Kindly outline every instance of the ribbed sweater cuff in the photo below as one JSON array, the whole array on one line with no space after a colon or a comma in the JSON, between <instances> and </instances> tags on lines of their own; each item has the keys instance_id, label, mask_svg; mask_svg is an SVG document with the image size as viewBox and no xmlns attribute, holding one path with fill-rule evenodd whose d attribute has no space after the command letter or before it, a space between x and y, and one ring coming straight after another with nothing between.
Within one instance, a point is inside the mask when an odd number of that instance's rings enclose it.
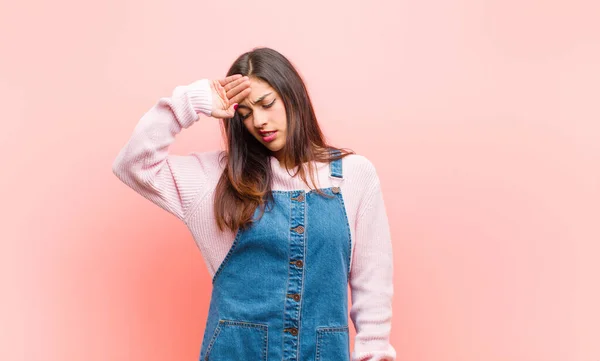
<instances>
[{"instance_id":1,"label":"ribbed sweater cuff","mask_svg":"<svg viewBox=\"0 0 600 361\"><path fill-rule=\"evenodd\" d=\"M200 112L210 117L212 113L212 93L208 79L202 79L192 83L187 86L186 93L191 104L194 109L197 113Z\"/></svg>"}]
</instances>

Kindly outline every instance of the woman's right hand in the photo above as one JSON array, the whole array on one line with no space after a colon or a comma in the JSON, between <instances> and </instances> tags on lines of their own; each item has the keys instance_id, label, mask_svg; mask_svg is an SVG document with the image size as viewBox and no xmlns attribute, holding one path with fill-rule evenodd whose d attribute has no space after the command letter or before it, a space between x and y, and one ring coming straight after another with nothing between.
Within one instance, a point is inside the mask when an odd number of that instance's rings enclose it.
<instances>
[{"instance_id":1,"label":"woman's right hand","mask_svg":"<svg viewBox=\"0 0 600 361\"><path fill-rule=\"evenodd\" d=\"M215 118L231 118L234 116L237 106L237 104L250 94L251 91L249 78L240 74L235 74L220 80L212 80L210 83L213 102L211 116Z\"/></svg>"}]
</instances>

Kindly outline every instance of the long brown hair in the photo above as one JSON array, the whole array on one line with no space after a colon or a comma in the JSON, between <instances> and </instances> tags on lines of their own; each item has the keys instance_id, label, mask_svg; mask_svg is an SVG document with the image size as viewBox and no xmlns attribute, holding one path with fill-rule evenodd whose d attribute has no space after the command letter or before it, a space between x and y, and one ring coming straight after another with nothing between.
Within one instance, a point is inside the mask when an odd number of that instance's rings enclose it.
<instances>
[{"instance_id":1,"label":"long brown hair","mask_svg":"<svg viewBox=\"0 0 600 361\"><path fill-rule=\"evenodd\" d=\"M354 153L350 150L337 148L328 145L320 128L306 87L301 77L290 61L280 53L270 48L256 48L239 56L229 69L227 75L240 74L263 80L273 88L280 96L286 109L287 137L282 153L282 164L299 168L293 176L299 175L305 184L312 189L307 180L307 172L312 184L319 194L324 195L315 185L314 173L315 169L313 162L330 162ZM250 134L236 112L233 118L220 119L227 149L223 154L222 161L227 162L216 188L214 198L214 209L219 230L228 228L235 232L238 228L246 228L254 221L253 216L256 209L260 206L260 217L264 213L266 205L273 201L271 190L272 173L270 159L270 151ZM331 154L331 150L339 150L338 155Z\"/></svg>"}]
</instances>

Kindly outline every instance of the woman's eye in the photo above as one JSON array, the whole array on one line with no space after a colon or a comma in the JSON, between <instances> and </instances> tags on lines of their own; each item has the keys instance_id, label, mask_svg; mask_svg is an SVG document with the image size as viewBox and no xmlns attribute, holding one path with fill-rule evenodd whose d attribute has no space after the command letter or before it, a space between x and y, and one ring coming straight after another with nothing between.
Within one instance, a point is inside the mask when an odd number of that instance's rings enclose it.
<instances>
[{"instance_id":1,"label":"woman's eye","mask_svg":"<svg viewBox=\"0 0 600 361\"><path fill-rule=\"evenodd\" d=\"M270 108L274 104L276 100L274 99L271 103L263 106L265 108Z\"/></svg>"},{"instance_id":2,"label":"woman's eye","mask_svg":"<svg viewBox=\"0 0 600 361\"><path fill-rule=\"evenodd\" d=\"M241 120L244 120L248 118L252 113L253 112L249 112L249 113L245 115L238 113L240 117ZM264 105L263 104L263 108L269 108L273 106L276 100L275 98L270 104Z\"/></svg>"}]
</instances>

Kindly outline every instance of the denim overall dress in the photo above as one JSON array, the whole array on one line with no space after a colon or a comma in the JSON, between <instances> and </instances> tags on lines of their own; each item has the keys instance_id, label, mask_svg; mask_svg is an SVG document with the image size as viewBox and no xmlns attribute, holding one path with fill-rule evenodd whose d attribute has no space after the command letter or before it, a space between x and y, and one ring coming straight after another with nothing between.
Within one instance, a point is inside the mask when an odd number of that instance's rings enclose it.
<instances>
[{"instance_id":1,"label":"denim overall dress","mask_svg":"<svg viewBox=\"0 0 600 361\"><path fill-rule=\"evenodd\" d=\"M273 191L274 204L268 206L260 219L244 230L239 229L229 251L213 278L213 287L207 321L200 354L200 361L350 361L348 323L348 284L350 268L351 246L350 230L340 186L320 189L330 197L324 197L313 190ZM339 158L329 163L330 177L343 182L342 162Z\"/></svg>"}]
</instances>

